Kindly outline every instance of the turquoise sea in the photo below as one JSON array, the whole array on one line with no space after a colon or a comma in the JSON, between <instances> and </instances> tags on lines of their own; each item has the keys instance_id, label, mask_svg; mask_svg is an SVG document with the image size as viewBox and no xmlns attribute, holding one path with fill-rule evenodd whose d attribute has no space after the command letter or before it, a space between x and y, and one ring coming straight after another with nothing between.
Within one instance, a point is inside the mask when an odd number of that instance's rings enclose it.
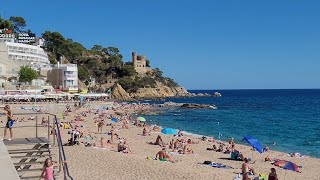
<instances>
[{"instance_id":1,"label":"turquoise sea","mask_svg":"<svg viewBox=\"0 0 320 180\"><path fill-rule=\"evenodd\" d=\"M218 90L223 96L218 98L212 97L174 98L164 100L180 103L190 103L213 104L217 106L217 109L192 109L172 108L158 115L151 115L145 116L151 125L155 123L164 127L169 127L182 130L190 133L209 136L213 136L217 139L220 132L222 135L221 139L224 140L234 137L236 142L245 144L242 140L244 136L250 135L260 140L263 146L269 146L271 149L286 152L299 152L303 154L315 157L320 158L320 90L317 89L311 90ZM213 94L216 90L199 90L189 92L202 93L208 93ZM164 103L164 101L152 102L148 103ZM271 144L276 141L275 147Z\"/></svg>"}]
</instances>

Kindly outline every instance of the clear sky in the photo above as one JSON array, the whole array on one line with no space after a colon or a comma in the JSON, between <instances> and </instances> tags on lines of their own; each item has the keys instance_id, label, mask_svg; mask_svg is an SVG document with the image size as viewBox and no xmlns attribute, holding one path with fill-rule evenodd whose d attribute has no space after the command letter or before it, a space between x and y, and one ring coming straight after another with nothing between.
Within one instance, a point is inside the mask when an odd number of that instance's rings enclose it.
<instances>
[{"instance_id":1,"label":"clear sky","mask_svg":"<svg viewBox=\"0 0 320 180\"><path fill-rule=\"evenodd\" d=\"M45 30L58 31L65 36L83 44L89 48L95 44L118 47L124 56L126 61L130 60L131 52L136 51L147 56L153 67L158 67L164 71L165 75L173 78L180 84L188 89L210 89L295 88L320 88L320 0L196 0L115 0L111 1L101 0L53 0L31 0L27 1L13 0L0 0L0 12L2 16L23 16L26 20L29 28L39 35Z\"/></svg>"}]
</instances>

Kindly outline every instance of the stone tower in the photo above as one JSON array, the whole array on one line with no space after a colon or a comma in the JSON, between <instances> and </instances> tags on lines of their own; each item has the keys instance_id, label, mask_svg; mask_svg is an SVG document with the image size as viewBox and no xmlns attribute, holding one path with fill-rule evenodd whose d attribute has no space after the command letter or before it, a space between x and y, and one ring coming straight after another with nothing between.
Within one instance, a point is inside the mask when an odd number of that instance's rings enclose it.
<instances>
[{"instance_id":1,"label":"stone tower","mask_svg":"<svg viewBox=\"0 0 320 180\"><path fill-rule=\"evenodd\" d=\"M133 65L135 69L138 74L138 75L143 76L146 74L148 68L146 66L146 58L143 56L139 55L138 56L136 52L132 52L132 59Z\"/></svg>"}]
</instances>

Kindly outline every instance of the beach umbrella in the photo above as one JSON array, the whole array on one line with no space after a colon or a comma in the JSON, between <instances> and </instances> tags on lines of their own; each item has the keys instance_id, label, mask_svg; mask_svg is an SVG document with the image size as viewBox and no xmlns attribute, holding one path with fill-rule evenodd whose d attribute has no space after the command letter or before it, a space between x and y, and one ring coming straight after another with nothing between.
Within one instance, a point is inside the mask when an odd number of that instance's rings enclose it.
<instances>
[{"instance_id":1,"label":"beach umbrella","mask_svg":"<svg viewBox=\"0 0 320 180\"><path fill-rule=\"evenodd\" d=\"M137 117L137 120L141 122L145 122L147 120L143 117Z\"/></svg>"},{"instance_id":2,"label":"beach umbrella","mask_svg":"<svg viewBox=\"0 0 320 180\"><path fill-rule=\"evenodd\" d=\"M299 165L297 165L294 163L289 161L283 160L278 160L280 161L276 161L274 164L274 165L282 168L285 169L297 172L301 172L298 166Z\"/></svg>"},{"instance_id":3,"label":"beach umbrella","mask_svg":"<svg viewBox=\"0 0 320 180\"><path fill-rule=\"evenodd\" d=\"M115 122L119 122L119 119L115 118L112 118L111 121Z\"/></svg>"},{"instance_id":4,"label":"beach umbrella","mask_svg":"<svg viewBox=\"0 0 320 180\"><path fill-rule=\"evenodd\" d=\"M245 141L251 145L249 146L251 146L257 151L260 153L264 152L263 151L261 143L256 139L250 136L245 136L244 138L244 142Z\"/></svg>"},{"instance_id":5,"label":"beach umbrella","mask_svg":"<svg viewBox=\"0 0 320 180\"><path fill-rule=\"evenodd\" d=\"M177 134L177 131L175 129L171 128L165 128L160 131L164 134L173 134L171 135Z\"/></svg>"}]
</instances>

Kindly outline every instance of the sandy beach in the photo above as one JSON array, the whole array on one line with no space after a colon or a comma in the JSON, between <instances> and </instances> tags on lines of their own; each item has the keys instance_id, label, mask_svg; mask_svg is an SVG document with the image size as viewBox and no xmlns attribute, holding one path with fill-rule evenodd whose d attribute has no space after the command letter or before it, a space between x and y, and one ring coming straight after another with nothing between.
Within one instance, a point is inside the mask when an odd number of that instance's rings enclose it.
<instances>
[{"instance_id":1,"label":"sandy beach","mask_svg":"<svg viewBox=\"0 0 320 180\"><path fill-rule=\"evenodd\" d=\"M214 143L218 146L216 142L203 141L191 136L184 136L181 138L193 140L200 143L190 145L195 154L180 154L176 152L171 153L172 149L166 148L169 155L178 162L173 163L150 159L148 156L155 157L157 153L163 148L161 146L148 144L155 141L158 135L161 135L165 144L169 143L171 139L175 140L179 137L172 137L174 136L151 131L149 136L142 136L143 127L139 127L135 126L130 122L127 129L122 129L123 122L114 123L108 117L112 114L126 114L130 115L148 107L134 107L128 105L122 106L117 105L118 109L102 111L106 113L105 124L113 123L115 132L127 142L133 153L123 153L117 151L117 145L120 140L114 139L114 143L106 148L92 147L85 147L83 144L65 147L70 173L76 180L98 180L113 179L117 180L128 179L196 179L204 179L229 180L234 179L241 170L242 161L229 160L231 154L225 154L221 152L208 151L207 148L212 148ZM250 146L240 145L236 142L235 149L241 151L244 156L252 159L250 166L254 168L257 176L260 174L268 175L272 167L276 168L279 179L296 180L300 179L317 180L320 176L319 165L320 167L320 159L309 157L300 158L287 156L286 153L273 151L272 150L261 154L252 151ZM101 136L110 141L110 135L105 134L110 130L111 126L103 126L102 134L97 132L97 126L93 119L99 115L94 113L99 105L92 104L91 109L91 113L86 113L86 117L82 116L82 112L87 111L91 108L82 108L75 110L75 108L71 107L72 112L65 116L64 122L71 122L76 115L80 115L83 121L77 121L72 125L78 125L87 137L91 135L94 139L81 138L79 142L88 142L97 144L99 147ZM291 161L302 167L300 173L281 169L263 160L267 157ZM62 112L66 105L61 104L42 109L56 114L61 117ZM15 137L27 137L32 136L35 134L30 130L15 128ZM210 161L227 165L233 169L217 168L202 164L205 161ZM29 105L11 105L13 109L13 113L21 113L32 112L32 110L21 110L21 106L27 107ZM25 126L34 124L35 120L27 120L25 122L17 122L15 126ZM68 133L69 129L63 129L62 133L63 140L66 144L70 136ZM47 131L45 126L40 129L40 135L45 136ZM4 127L5 117L2 115L1 120ZM3 133L3 128L1 128L1 137ZM109 103L110 107L114 104ZM29 116L23 116L27 119Z\"/></svg>"}]
</instances>

